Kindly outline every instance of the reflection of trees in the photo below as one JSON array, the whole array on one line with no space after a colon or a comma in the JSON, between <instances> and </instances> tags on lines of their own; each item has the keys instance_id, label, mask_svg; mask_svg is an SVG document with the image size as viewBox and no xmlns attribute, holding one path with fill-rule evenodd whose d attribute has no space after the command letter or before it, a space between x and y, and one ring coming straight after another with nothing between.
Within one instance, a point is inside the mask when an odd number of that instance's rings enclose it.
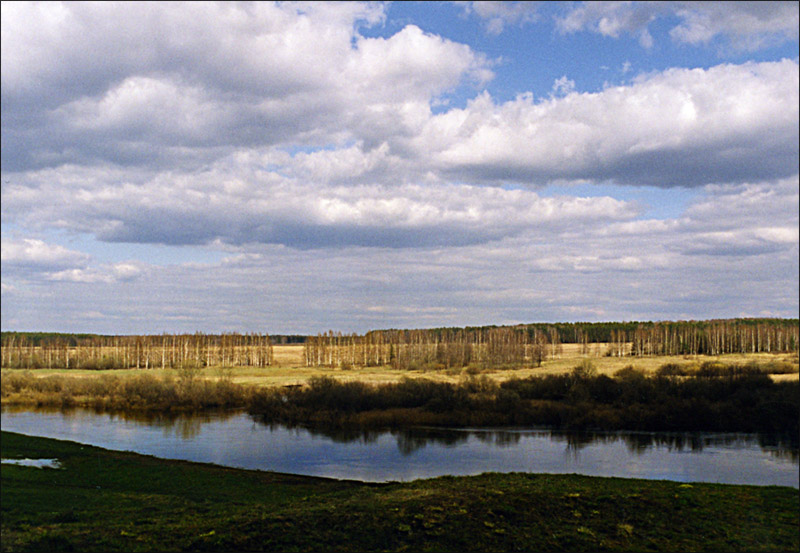
<instances>
[{"instance_id":1,"label":"reflection of trees","mask_svg":"<svg viewBox=\"0 0 800 553\"><path fill-rule=\"evenodd\" d=\"M135 411L114 411L107 414L111 417L143 425L162 429L164 435L168 436L173 433L182 439L192 439L199 435L203 424L215 421L224 421L240 413L228 411L197 412L181 412L177 413L167 412Z\"/></svg>"},{"instance_id":2,"label":"reflection of trees","mask_svg":"<svg viewBox=\"0 0 800 553\"><path fill-rule=\"evenodd\" d=\"M670 450L699 452L705 448L714 446L739 447L758 446L774 458L798 463L800 456L797 436L780 434L692 433L559 431L539 428L528 431L431 428L387 429L379 430L351 426L331 425L323 427L294 424L265 423L262 417L251 415L254 424L265 425L271 430L290 429L302 429L314 436L324 436L338 443L360 442L366 444L373 443L388 432L395 438L399 451L404 455L408 455L430 444L435 444L450 447L467 441L473 436L482 442L500 447L512 447L518 444L523 436L535 435L566 443L566 451L575 457L585 447L597 444L610 444L622 440L630 452L641 455L654 446L665 447ZM59 414L80 424L83 418L88 419L96 415L103 415L152 427L162 428L166 436L172 433L183 439L196 438L205 422L222 422L239 415L240 411L225 410L197 412L114 411L79 408L63 409L55 407L32 409L25 407L3 406L2 413L16 413L28 411L45 414Z\"/></svg>"},{"instance_id":3,"label":"reflection of trees","mask_svg":"<svg viewBox=\"0 0 800 553\"><path fill-rule=\"evenodd\" d=\"M476 431L472 433L479 441L501 447L509 447L519 444L522 435L520 432L502 431Z\"/></svg>"},{"instance_id":4,"label":"reflection of trees","mask_svg":"<svg viewBox=\"0 0 800 553\"><path fill-rule=\"evenodd\" d=\"M671 451L682 451L701 452L704 448L716 446L735 447L746 447L756 442L765 451L777 458L791 460L796 463L800 456L797 441L790 436L770 434L704 433L680 433L636 432L632 433L618 432L607 433L586 431L577 432L551 431L550 436L554 439L566 442L567 451L574 455L586 446L602 443L612 443L622 440L630 453L642 454L654 446L665 447Z\"/></svg>"},{"instance_id":5,"label":"reflection of trees","mask_svg":"<svg viewBox=\"0 0 800 553\"><path fill-rule=\"evenodd\" d=\"M172 433L183 439L190 439L196 437L199 433L203 424L215 421L225 421L242 413L240 411L222 410L208 410L201 412L170 412L135 410L111 410L100 408L91 409L85 408L65 408L53 407L10 409L4 407L3 412L17 413L27 411L45 414L60 414L66 419L78 422L82 419L90 419L96 416L107 416L111 420L117 419L139 425L163 429L164 436L168 436Z\"/></svg>"},{"instance_id":6,"label":"reflection of trees","mask_svg":"<svg viewBox=\"0 0 800 553\"><path fill-rule=\"evenodd\" d=\"M797 449L770 449L772 448L764 450L772 457L782 460L789 460L796 464L800 459L800 455Z\"/></svg>"},{"instance_id":7,"label":"reflection of trees","mask_svg":"<svg viewBox=\"0 0 800 553\"><path fill-rule=\"evenodd\" d=\"M790 460L796 464L800 459L800 447L798 447L798 437L783 435L779 436L773 435L758 435L759 445L773 457L783 460Z\"/></svg>"},{"instance_id":8,"label":"reflection of trees","mask_svg":"<svg viewBox=\"0 0 800 553\"><path fill-rule=\"evenodd\" d=\"M310 425L306 423L291 422L285 423L279 423L257 414L250 415L255 424L265 426L272 431L277 431L283 429L308 432L312 437L324 437L336 443L345 443L357 442L365 444L374 443L379 437L388 431L378 430L353 426L322 425L320 424Z\"/></svg>"},{"instance_id":9,"label":"reflection of trees","mask_svg":"<svg viewBox=\"0 0 800 553\"><path fill-rule=\"evenodd\" d=\"M396 431L391 432L396 438L399 451L404 455L408 455L430 444L437 444L450 447L467 441L470 433L450 430L428 429L408 429L410 430Z\"/></svg>"},{"instance_id":10,"label":"reflection of trees","mask_svg":"<svg viewBox=\"0 0 800 553\"><path fill-rule=\"evenodd\" d=\"M608 432L545 430L541 429L522 431L433 428L413 428L402 430L371 430L354 427L325 427L294 424L258 423L267 425L270 429L287 428L303 428L313 435L326 437L338 443L360 442L371 443L387 433L393 434L399 450L404 455L409 455L433 443L449 447L466 442L473 436L481 442L499 447L512 447L518 444L523 436L537 435L566 443L566 453L576 458L581 450L588 446L599 444L611 444L622 440L630 453L643 454L653 447L665 447L669 450L699 452L710 446L747 447L756 441L761 448L775 458L797 462L800 457L797 442L790 436L758 434L742 434L631 432ZM259 417L254 417L254 421L259 421Z\"/></svg>"},{"instance_id":11,"label":"reflection of trees","mask_svg":"<svg viewBox=\"0 0 800 553\"><path fill-rule=\"evenodd\" d=\"M3 405L1 411L3 413L15 414L27 412L32 412L44 414L51 414L60 413L66 417L74 415L75 409L64 409L58 406L44 405L39 407L33 408L27 405L15 405Z\"/></svg>"},{"instance_id":12,"label":"reflection of trees","mask_svg":"<svg viewBox=\"0 0 800 553\"><path fill-rule=\"evenodd\" d=\"M578 451L589 445L599 442L615 441L615 437L589 432L582 432L578 433L566 433L564 437L567 443L567 448L570 450Z\"/></svg>"},{"instance_id":13,"label":"reflection of trees","mask_svg":"<svg viewBox=\"0 0 800 553\"><path fill-rule=\"evenodd\" d=\"M337 443L346 443L357 442L366 444L375 442L383 432L373 430L356 428L327 427L323 429L316 427L305 428L313 436L321 435L328 438Z\"/></svg>"},{"instance_id":14,"label":"reflection of trees","mask_svg":"<svg viewBox=\"0 0 800 553\"><path fill-rule=\"evenodd\" d=\"M403 455L408 455L430 444L439 444L449 447L468 440L470 433L456 430L444 429L413 428L400 430L390 429L375 430L351 426L331 426L296 424L279 424L271 423L265 425L272 429L280 428L303 429L313 436L322 436L338 443L346 443L357 442L366 444L375 442L382 436L390 434L396 439L398 448ZM260 421L259 417L255 416L254 421Z\"/></svg>"}]
</instances>

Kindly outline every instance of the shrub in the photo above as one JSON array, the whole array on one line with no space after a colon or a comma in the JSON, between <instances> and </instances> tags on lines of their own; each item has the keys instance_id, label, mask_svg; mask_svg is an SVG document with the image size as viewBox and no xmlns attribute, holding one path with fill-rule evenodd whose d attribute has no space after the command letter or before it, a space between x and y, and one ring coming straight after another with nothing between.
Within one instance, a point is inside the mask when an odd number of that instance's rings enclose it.
<instances>
[{"instance_id":1,"label":"shrub","mask_svg":"<svg viewBox=\"0 0 800 553\"><path fill-rule=\"evenodd\" d=\"M667 363L662 365L657 369L656 374L659 376L686 376L688 372L685 367L679 364L675 363Z\"/></svg>"}]
</instances>

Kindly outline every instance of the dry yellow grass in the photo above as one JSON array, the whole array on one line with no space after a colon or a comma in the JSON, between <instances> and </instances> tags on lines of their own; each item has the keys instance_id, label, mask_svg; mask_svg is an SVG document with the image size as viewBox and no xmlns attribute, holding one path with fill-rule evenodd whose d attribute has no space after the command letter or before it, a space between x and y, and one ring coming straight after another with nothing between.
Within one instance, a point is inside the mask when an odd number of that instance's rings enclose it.
<instances>
[{"instance_id":1,"label":"dry yellow grass","mask_svg":"<svg viewBox=\"0 0 800 553\"><path fill-rule=\"evenodd\" d=\"M591 344L588 355L581 354L581 346L577 344L564 344L561 355L545 359L541 367L526 367L508 370L494 369L452 369L444 371L424 370L395 370L388 366L372 367L356 367L345 370L337 368L305 367L302 345L273 345L273 365L265 368L251 367L219 368L213 367L198 369L198 377L210 379L229 378L236 383L269 387L276 387L305 384L314 376L328 376L344 381L359 381L376 384L397 382L405 378L424 378L440 381L456 382L470 375L482 375L499 382L514 378L524 378L535 375L556 374L568 372L588 359L597 373L611 376L620 369L630 366L650 374L666 363L697 366L708 361L718 361L724 364L771 363L790 363L794 365L794 373L771 375L774 380L798 380L797 356L784 354L729 354L721 356L664 356L642 357L606 357L607 344ZM38 369L30 372L40 377L54 374L87 377L109 374L121 376L141 374L144 369L106 370L90 370ZM155 375L178 374L179 369L148 369L148 373Z\"/></svg>"}]
</instances>

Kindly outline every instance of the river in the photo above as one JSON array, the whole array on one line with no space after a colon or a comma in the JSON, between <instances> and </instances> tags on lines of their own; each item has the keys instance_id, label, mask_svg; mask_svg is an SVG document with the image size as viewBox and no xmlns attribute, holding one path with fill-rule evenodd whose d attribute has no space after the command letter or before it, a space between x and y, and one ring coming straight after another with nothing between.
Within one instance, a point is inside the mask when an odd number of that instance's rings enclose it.
<instances>
[{"instance_id":1,"label":"river","mask_svg":"<svg viewBox=\"0 0 800 553\"><path fill-rule=\"evenodd\" d=\"M408 430L322 433L300 428L261 424L245 413L216 413L197 415L150 416L95 413L85 409L37 411L3 409L2 430L72 441L118 450L125 450L166 458L212 463L225 466L374 482L402 481L446 475L467 475L490 472L573 473L596 476L609 476L680 481L790 486L798 488L798 444L789 445L754 434L581 432L567 433L543 429L469 429L416 428Z\"/></svg>"}]
</instances>

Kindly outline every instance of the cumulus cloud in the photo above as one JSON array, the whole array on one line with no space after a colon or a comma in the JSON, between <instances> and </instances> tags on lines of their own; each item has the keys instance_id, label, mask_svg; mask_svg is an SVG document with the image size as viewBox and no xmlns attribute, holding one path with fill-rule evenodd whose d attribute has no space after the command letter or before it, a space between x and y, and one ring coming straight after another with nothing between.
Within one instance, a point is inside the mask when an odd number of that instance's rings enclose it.
<instances>
[{"instance_id":1,"label":"cumulus cloud","mask_svg":"<svg viewBox=\"0 0 800 553\"><path fill-rule=\"evenodd\" d=\"M538 20L537 10L539 2L518 2L472 1L470 2L457 2L467 15L474 14L485 22L486 32L492 35L499 35L507 25L520 25Z\"/></svg>"},{"instance_id":2,"label":"cumulus cloud","mask_svg":"<svg viewBox=\"0 0 800 553\"><path fill-rule=\"evenodd\" d=\"M567 95L575 91L575 81L568 79L565 75L553 82L554 83L552 89L552 96L562 96Z\"/></svg>"},{"instance_id":3,"label":"cumulus cloud","mask_svg":"<svg viewBox=\"0 0 800 553\"><path fill-rule=\"evenodd\" d=\"M90 257L86 254L57 245L49 244L41 240L29 238L15 239L3 237L0 252L0 258L4 266L22 268L39 271L54 271L68 268L83 267L89 262Z\"/></svg>"},{"instance_id":4,"label":"cumulus cloud","mask_svg":"<svg viewBox=\"0 0 800 553\"><path fill-rule=\"evenodd\" d=\"M253 170L242 175L226 173L224 163L220 169L191 174L159 174L143 183L115 184L116 173L87 167L78 190L53 181L51 171L27 174L28 185L5 187L3 197L4 218L27 225L57 224L72 232L93 233L103 241L175 244L206 244L218 241L228 244L276 243L305 248L354 245L388 247L418 247L480 243L548 225L553 226L608 220L625 220L637 215L638 206L611 198L542 197L532 191L447 184L361 185L317 187L265 171ZM307 166L307 156L301 156L300 167Z\"/></svg>"},{"instance_id":5,"label":"cumulus cloud","mask_svg":"<svg viewBox=\"0 0 800 553\"><path fill-rule=\"evenodd\" d=\"M753 51L778 44L790 39L797 39L800 22L800 8L796 2L789 1L769 2L723 2L708 2L686 3L676 7L675 13L683 20L669 32L673 39L679 42L693 44L707 43L718 35L725 35L735 49Z\"/></svg>"},{"instance_id":6,"label":"cumulus cloud","mask_svg":"<svg viewBox=\"0 0 800 553\"><path fill-rule=\"evenodd\" d=\"M33 238L15 238L3 237L1 255L4 278L9 276L19 282L35 282L50 281L95 283L99 282L112 283L130 281L137 278L146 271L145 265L136 261L132 261L109 264L94 264L91 255ZM15 286L5 287L3 291L13 291Z\"/></svg>"},{"instance_id":7,"label":"cumulus cloud","mask_svg":"<svg viewBox=\"0 0 800 553\"><path fill-rule=\"evenodd\" d=\"M771 263L789 268L792 263L796 264L799 238L798 227L800 223L797 210L800 179L795 175L789 178L773 181L725 185L712 185L705 188L706 194L692 203L680 218L668 220L641 220L611 223L600 232L603 237L636 240L638 249L650 252L659 251L674 261L694 266L694 256L731 257L742 263L748 262L754 265L762 265L765 261L750 259L754 256L773 255Z\"/></svg>"},{"instance_id":8,"label":"cumulus cloud","mask_svg":"<svg viewBox=\"0 0 800 553\"><path fill-rule=\"evenodd\" d=\"M800 181L796 173L793 177L767 182L742 183L737 185L725 184L715 185L707 187L705 196L687 208L686 215L698 223L725 229L738 228L743 225L762 224L769 222L787 225L795 224L798 219L797 205L800 201Z\"/></svg>"},{"instance_id":9,"label":"cumulus cloud","mask_svg":"<svg viewBox=\"0 0 800 553\"><path fill-rule=\"evenodd\" d=\"M375 247L418 247L476 244L518 234L545 224L557 226L566 221L628 220L638 214L637 206L610 198L544 198L531 191L483 187L507 183L534 188L556 181L609 181L623 184L692 187L765 181L795 174L798 163L798 62L787 61L715 66L708 69L675 69L638 77L632 84L592 93L578 93L566 76L555 83L560 96L537 101L529 94L499 105L485 92L461 108L434 115L425 109L410 127L370 131L384 139L372 147L364 140L307 151L272 146L240 148L197 167L130 167L109 163L69 164L10 174L2 189L3 220L41 229L49 227L91 234L104 241L173 244L222 244L275 243L304 248L356 245ZM191 110L156 112L143 123L151 132L186 134L204 125L193 117L204 103L198 99ZM115 115L81 116L88 123L113 119L116 126L128 126L129 141L135 138L141 115L130 117L109 107L101 109ZM120 86L151 86L147 82L126 80ZM182 95L165 95L180 103ZM412 32L425 43L425 35Z\"/></svg>"},{"instance_id":10,"label":"cumulus cloud","mask_svg":"<svg viewBox=\"0 0 800 553\"><path fill-rule=\"evenodd\" d=\"M796 255L798 248L799 224L797 206L800 201L800 179L796 176L769 183L747 183L740 185L709 186L708 193L704 198L688 208L686 212L687 227L694 232L692 241L678 246L684 253L704 255L730 255L749 256L775 252L783 252Z\"/></svg>"},{"instance_id":11,"label":"cumulus cloud","mask_svg":"<svg viewBox=\"0 0 800 553\"><path fill-rule=\"evenodd\" d=\"M359 25L374 25L386 15L380 5L218 4L175 5L149 4L136 11L119 4L28 4L4 8L2 90L4 171L84 165L185 172L238 156L271 156L300 146L308 151L273 162L283 172L321 185L443 181L455 176L476 183L514 182L534 185L565 179L598 179L625 183L687 186L785 176L797 163L797 61L673 70L641 77L631 85L581 94L566 76L556 81L550 101L535 101L530 93L498 106L487 93L477 95L466 107L433 115L431 107L441 95L466 82L481 84L492 78L491 62L468 47L408 25L387 38L360 36ZM605 32L614 36L639 24L633 16L604 23ZM42 18L41 27L15 24L30 17ZM470 10L510 10L505 4L490 8L479 3ZM595 2L580 10L612 9ZM583 22L564 23L566 29L582 28ZM638 10L625 4L614 4L616 10ZM94 63L95 51L108 53Z\"/></svg>"},{"instance_id":12,"label":"cumulus cloud","mask_svg":"<svg viewBox=\"0 0 800 553\"><path fill-rule=\"evenodd\" d=\"M100 330L111 321L118 332L137 332L153 326L175 332L244 330L313 333L329 328L359 332L374 328L507 323L547 320L642 320L732 316L767 311L777 316L794 317L797 304L798 176L777 181L708 186L679 218L660 220L629 219L625 214L632 206L605 200L537 197L533 192L479 188L497 196L494 203L485 196L478 203L488 206L474 213L476 218L486 217L496 226L502 212L519 219L531 217L524 229L491 241L458 245L432 245L409 248L343 246L335 248L292 248L279 244L247 243L231 249L232 254L218 263L168 265L157 269L133 263L144 277L127 281L123 287L111 279L112 265L70 267L49 279L45 290L42 280L19 287L19 280L8 280L4 261L3 320L37 321L51 294L58 298L65 329ZM454 203L452 215L440 209L429 216L468 217L471 200L462 190L434 189L435 193L467 196ZM593 201L623 210L620 217L586 218ZM353 217L338 206L327 214L331 220ZM91 284L92 294L75 294L75 287ZM99 320L85 314L103 312ZM521 204L517 213L506 204ZM536 204L535 215L525 209ZM491 214L492 204L500 213Z\"/></svg>"},{"instance_id":13,"label":"cumulus cloud","mask_svg":"<svg viewBox=\"0 0 800 553\"><path fill-rule=\"evenodd\" d=\"M2 4L3 324L13 327L75 329L105 332L267 330L271 332L318 332L321 324L343 330L574 319L582 314L602 319L722 317L766 312L796 317L798 256L798 67L796 59L662 70L634 77L626 84L586 93L559 71L552 89L502 102L484 89L498 66L479 51L411 24L373 28L386 22L387 4L351 3L6 3ZM743 49L762 48L797 35L796 4L591 3L575 5L558 23L565 33L587 30L611 37L632 36L653 49L656 18L675 17L670 37L679 45L724 44ZM180 252L213 250L215 254L157 267L128 257L126 247L102 245L104 261L47 240L55 230L61 236L88 235L101 242L194 246ZM485 23L489 35L533 21L542 9L532 3L472 3L462 8ZM693 201L674 219L644 220L639 185L691 188ZM575 182L584 190L610 183L631 185L618 195L568 193ZM468 98L451 108L447 98Z\"/></svg>"},{"instance_id":14,"label":"cumulus cloud","mask_svg":"<svg viewBox=\"0 0 800 553\"><path fill-rule=\"evenodd\" d=\"M46 3L4 7L2 64L3 134L4 168L15 170L71 163L106 162L128 165L177 164L198 165L241 148L280 144L341 144L354 139L379 144L385 132L404 132L427 115L431 101L467 81L478 84L492 78L488 60L468 47L427 33L410 24L389 38L360 36L358 26L376 24L384 16L381 5L348 3L334 5L197 3L187 4L156 3L141 5L110 4ZM25 25L25 20L41 20L41 25Z\"/></svg>"},{"instance_id":15,"label":"cumulus cloud","mask_svg":"<svg viewBox=\"0 0 800 553\"><path fill-rule=\"evenodd\" d=\"M586 29L607 36L617 38L623 32L638 36L640 44L649 49L652 45L652 38L648 30L648 26L657 16L666 12L668 8L664 3L654 2L633 3L629 2L584 2L572 8L565 16L556 19L558 28L563 32L567 33L580 31Z\"/></svg>"},{"instance_id":16,"label":"cumulus cloud","mask_svg":"<svg viewBox=\"0 0 800 553\"><path fill-rule=\"evenodd\" d=\"M735 49L752 51L781 43L798 37L798 6L796 2L732 2L724 1L702 2L602 2L582 2L569 9L566 14L556 19L557 25L561 32L568 33L586 30L616 38L625 33L637 37L642 47L649 48L653 47L653 39L649 31L649 25L658 17L676 17L681 22L670 30L670 35L676 42L696 45L709 42L719 36L724 37L729 45Z\"/></svg>"},{"instance_id":17,"label":"cumulus cloud","mask_svg":"<svg viewBox=\"0 0 800 553\"><path fill-rule=\"evenodd\" d=\"M798 164L798 62L786 61L717 66L707 69L671 69L661 73L640 76L632 85L609 88L597 93L569 93L565 97L536 102L531 94L497 105L488 94L479 95L464 108L433 116L414 143L420 156L430 151L431 164L446 173L482 181L546 182L561 179L594 179L642 185L695 187L711 183L785 177L794 173Z\"/></svg>"},{"instance_id":18,"label":"cumulus cloud","mask_svg":"<svg viewBox=\"0 0 800 553\"><path fill-rule=\"evenodd\" d=\"M108 284L113 283L130 281L135 279L141 275L145 270L141 263L126 262L81 269L75 268L50 273L46 275L46 280L56 281L82 283L104 283Z\"/></svg>"}]
</instances>

